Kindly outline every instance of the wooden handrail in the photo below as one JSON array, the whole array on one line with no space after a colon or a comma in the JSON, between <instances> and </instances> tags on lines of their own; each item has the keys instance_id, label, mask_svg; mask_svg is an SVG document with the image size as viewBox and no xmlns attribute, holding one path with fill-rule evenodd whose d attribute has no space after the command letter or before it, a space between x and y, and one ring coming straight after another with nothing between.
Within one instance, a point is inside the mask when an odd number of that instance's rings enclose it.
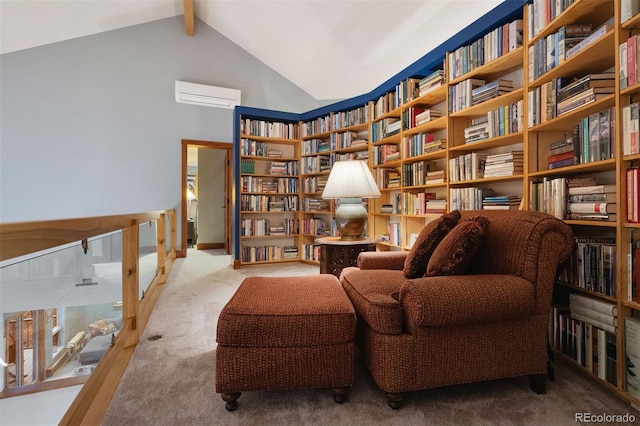
<instances>
[{"instance_id":1,"label":"wooden handrail","mask_svg":"<svg viewBox=\"0 0 640 426\"><path fill-rule=\"evenodd\" d=\"M0 223L0 261L28 254L100 235L129 227L134 220L141 222L156 220L163 214L175 214L175 210L168 210L143 213L58 220L23 222Z\"/></svg>"},{"instance_id":2,"label":"wooden handrail","mask_svg":"<svg viewBox=\"0 0 640 426\"><path fill-rule=\"evenodd\" d=\"M123 234L122 283L123 327L118 334L114 346L110 348L86 382L60 422L60 425L99 424L125 370L158 298L176 257L176 211L172 209L164 211L84 218L43 221L0 223L0 262L120 230ZM139 224L154 220L158 220L157 245L158 259L156 276L145 292L142 299L138 299L139 276L138 272L139 264L138 230ZM2 398L40 391L40 382L23 388L4 389ZM77 384L78 380L61 380L61 386ZM54 382L46 382L48 390Z\"/></svg>"}]
</instances>

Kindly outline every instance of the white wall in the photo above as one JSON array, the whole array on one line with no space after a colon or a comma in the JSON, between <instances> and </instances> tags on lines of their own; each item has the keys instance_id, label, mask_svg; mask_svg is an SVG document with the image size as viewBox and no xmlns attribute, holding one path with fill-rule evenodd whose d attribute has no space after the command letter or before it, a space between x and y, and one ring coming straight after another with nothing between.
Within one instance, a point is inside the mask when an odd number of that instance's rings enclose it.
<instances>
[{"instance_id":1,"label":"white wall","mask_svg":"<svg viewBox=\"0 0 640 426\"><path fill-rule=\"evenodd\" d=\"M7 54L0 55L0 108L2 112L0 130L0 222L56 219L140 212L180 207L181 183L181 138L231 142L233 138L233 110L175 103L174 96L175 79L238 89L242 91L243 105L284 111L303 112L320 106L316 100L201 21L196 22L195 38L184 35L182 15L166 19Z\"/></svg>"}]
</instances>

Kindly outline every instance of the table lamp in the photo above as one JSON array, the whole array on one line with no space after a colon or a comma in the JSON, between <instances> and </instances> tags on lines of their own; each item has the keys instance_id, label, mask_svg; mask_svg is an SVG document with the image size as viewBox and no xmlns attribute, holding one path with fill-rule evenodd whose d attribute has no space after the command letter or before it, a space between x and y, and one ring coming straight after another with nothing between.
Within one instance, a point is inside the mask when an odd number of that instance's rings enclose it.
<instances>
[{"instance_id":1,"label":"table lamp","mask_svg":"<svg viewBox=\"0 0 640 426\"><path fill-rule=\"evenodd\" d=\"M362 203L362 198L377 198L381 195L366 162L361 160L337 161L332 168L322 195L322 199L339 199L339 204L335 212L335 219L337 228L342 240L359 240L363 238L366 223L368 218L368 214Z\"/></svg>"}]
</instances>

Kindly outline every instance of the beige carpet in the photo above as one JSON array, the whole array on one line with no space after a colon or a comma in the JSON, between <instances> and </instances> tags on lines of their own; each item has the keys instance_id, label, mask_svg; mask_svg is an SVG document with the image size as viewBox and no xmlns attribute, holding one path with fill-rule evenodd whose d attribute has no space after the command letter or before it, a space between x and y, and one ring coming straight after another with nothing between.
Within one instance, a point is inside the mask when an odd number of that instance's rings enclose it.
<instances>
[{"instance_id":1,"label":"beige carpet","mask_svg":"<svg viewBox=\"0 0 640 426\"><path fill-rule=\"evenodd\" d=\"M629 405L576 371L573 367L560 363L555 363L556 381L548 383L548 394L539 396L530 390L526 377L442 388L408 394L402 409L397 412L388 407L385 397L362 366L357 363L355 383L351 390L348 401L342 405L334 403L329 390L319 389L242 393L237 412L226 412L222 398L214 391L215 340L216 322L220 311L244 277L249 275L288 276L318 273L318 268L298 263L247 267L237 270L231 269L229 256L221 255L221 251L200 251L190 250L186 259L178 259L127 370L108 409L103 424L108 426L141 425L427 425L575 425L575 413L620 414L632 412L640 422L640 414ZM162 336L156 340L147 340L153 336Z\"/></svg>"}]
</instances>

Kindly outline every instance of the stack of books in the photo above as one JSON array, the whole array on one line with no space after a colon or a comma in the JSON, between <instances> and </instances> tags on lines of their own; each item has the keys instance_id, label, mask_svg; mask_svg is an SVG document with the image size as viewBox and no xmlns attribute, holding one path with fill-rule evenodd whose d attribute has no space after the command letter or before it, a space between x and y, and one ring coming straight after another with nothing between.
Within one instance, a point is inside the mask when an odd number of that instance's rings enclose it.
<instances>
[{"instance_id":1,"label":"stack of books","mask_svg":"<svg viewBox=\"0 0 640 426\"><path fill-rule=\"evenodd\" d=\"M567 58L566 54L575 46L580 43L592 33L592 24L588 23L579 23L577 24L572 24L561 27L558 32L558 64L564 62Z\"/></svg>"},{"instance_id":2,"label":"stack of books","mask_svg":"<svg viewBox=\"0 0 640 426\"><path fill-rule=\"evenodd\" d=\"M596 41L604 37L609 31L613 30L614 24L614 17L611 17L601 25L590 33L590 34L581 41L574 46L567 50L565 54L565 59L568 59L584 50L587 47Z\"/></svg>"},{"instance_id":3,"label":"stack of books","mask_svg":"<svg viewBox=\"0 0 640 426\"><path fill-rule=\"evenodd\" d=\"M470 143L486 139L490 137L490 125L488 121L488 117L485 116L474 119L471 123L471 126L464 128L465 143Z\"/></svg>"},{"instance_id":4,"label":"stack of books","mask_svg":"<svg viewBox=\"0 0 640 426\"><path fill-rule=\"evenodd\" d=\"M616 185L609 185L601 184L597 185L576 186L568 188L567 218L575 220L596 220L615 221L617 212L616 195Z\"/></svg>"},{"instance_id":5,"label":"stack of books","mask_svg":"<svg viewBox=\"0 0 640 426\"><path fill-rule=\"evenodd\" d=\"M602 73L596 73L588 74L563 85L556 93L556 115L559 116L588 103L598 100L607 95L614 93L616 76L616 72L604 72Z\"/></svg>"},{"instance_id":6,"label":"stack of books","mask_svg":"<svg viewBox=\"0 0 640 426\"><path fill-rule=\"evenodd\" d=\"M553 169L567 166L577 164L577 158L575 155L574 142L573 137L570 137L550 144L547 159L547 165L548 169Z\"/></svg>"},{"instance_id":7,"label":"stack of books","mask_svg":"<svg viewBox=\"0 0 640 426\"><path fill-rule=\"evenodd\" d=\"M483 210L515 210L519 208L522 198L521 196L513 194L515 195L491 196L485 197L483 200Z\"/></svg>"},{"instance_id":8,"label":"stack of books","mask_svg":"<svg viewBox=\"0 0 640 426\"><path fill-rule=\"evenodd\" d=\"M445 170L435 170L431 171L427 171L425 177L425 184L431 184L444 183L445 181L446 173L445 175Z\"/></svg>"},{"instance_id":9,"label":"stack of books","mask_svg":"<svg viewBox=\"0 0 640 426\"><path fill-rule=\"evenodd\" d=\"M426 203L426 214L442 214L446 213L447 209L447 201L440 199L436 199L432 200L428 200Z\"/></svg>"},{"instance_id":10,"label":"stack of books","mask_svg":"<svg viewBox=\"0 0 640 426\"><path fill-rule=\"evenodd\" d=\"M492 177L509 176L516 174L521 174L523 171L523 151L511 151L506 153L489 155L487 156L484 171L484 178Z\"/></svg>"},{"instance_id":11,"label":"stack of books","mask_svg":"<svg viewBox=\"0 0 640 426\"><path fill-rule=\"evenodd\" d=\"M485 101L510 92L513 91L513 81L504 79L498 79L482 86L472 89L472 105L475 105Z\"/></svg>"},{"instance_id":12,"label":"stack of books","mask_svg":"<svg viewBox=\"0 0 640 426\"><path fill-rule=\"evenodd\" d=\"M442 117L442 111L435 109L425 109L421 112L415 116L414 126L418 126L428 122L435 118Z\"/></svg>"},{"instance_id":13,"label":"stack of books","mask_svg":"<svg viewBox=\"0 0 640 426\"><path fill-rule=\"evenodd\" d=\"M418 84L419 90L419 96L422 96L444 85L445 81L445 77L444 70L436 70L431 74L421 79Z\"/></svg>"},{"instance_id":14,"label":"stack of books","mask_svg":"<svg viewBox=\"0 0 640 426\"><path fill-rule=\"evenodd\" d=\"M285 246L284 249L284 259L297 259L298 257L298 250L296 246Z\"/></svg>"}]
</instances>

